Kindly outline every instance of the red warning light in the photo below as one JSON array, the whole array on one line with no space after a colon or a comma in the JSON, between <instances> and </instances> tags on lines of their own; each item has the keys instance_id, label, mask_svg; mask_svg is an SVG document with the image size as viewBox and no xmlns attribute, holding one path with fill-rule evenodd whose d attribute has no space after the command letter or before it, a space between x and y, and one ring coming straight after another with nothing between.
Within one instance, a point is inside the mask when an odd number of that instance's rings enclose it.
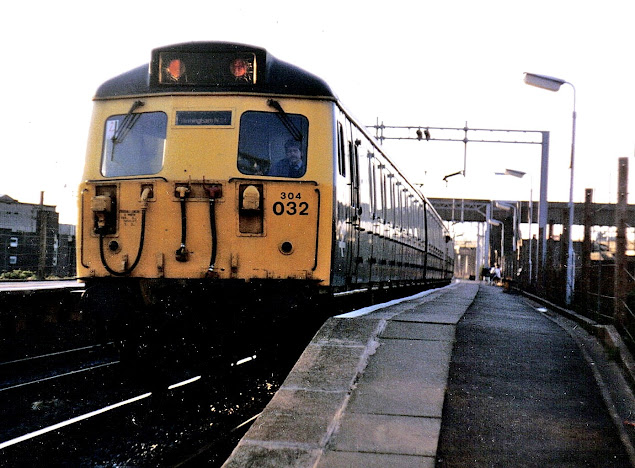
<instances>
[{"instance_id":1,"label":"red warning light","mask_svg":"<svg viewBox=\"0 0 635 468\"><path fill-rule=\"evenodd\" d=\"M243 59L238 58L233 60L230 66L230 70L234 77L239 78L243 78L247 75L249 66L247 62Z\"/></svg>"},{"instance_id":2,"label":"red warning light","mask_svg":"<svg viewBox=\"0 0 635 468\"><path fill-rule=\"evenodd\" d=\"M175 81L179 81L181 77L185 74L185 66L180 59L172 59L169 63L165 70L166 73L171 80Z\"/></svg>"},{"instance_id":3,"label":"red warning light","mask_svg":"<svg viewBox=\"0 0 635 468\"><path fill-rule=\"evenodd\" d=\"M160 51L157 59L153 58L151 77L156 81L151 81L153 85L180 86L246 86L254 85L256 81L256 57L254 53L235 51L195 50L197 51Z\"/></svg>"}]
</instances>

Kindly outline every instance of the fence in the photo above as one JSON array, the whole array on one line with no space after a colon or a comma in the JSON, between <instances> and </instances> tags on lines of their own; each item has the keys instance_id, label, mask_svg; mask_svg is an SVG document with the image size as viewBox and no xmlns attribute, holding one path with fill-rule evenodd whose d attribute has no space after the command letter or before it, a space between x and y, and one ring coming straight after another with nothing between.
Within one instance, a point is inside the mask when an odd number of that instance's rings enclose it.
<instances>
[{"instance_id":1,"label":"fence","mask_svg":"<svg viewBox=\"0 0 635 468\"><path fill-rule=\"evenodd\" d=\"M537 284L535 274L533 280L528 275L529 268L528 241L524 240L519 247L517 280L520 288L539 296L555 304L572 309L576 312L603 324L612 324L616 326L631 349L635 350L635 256L625 257L625 262L618 262L615 252L607 250L599 244L595 244L590 252L585 252L582 243L574 243L574 251L576 256L575 283L574 297L572 305L567 305L565 301L566 275L566 242L548 238L545 270L543 284ZM625 280L617 287L616 274L621 271ZM535 253L536 243L534 239L533 249Z\"/></svg>"}]
</instances>

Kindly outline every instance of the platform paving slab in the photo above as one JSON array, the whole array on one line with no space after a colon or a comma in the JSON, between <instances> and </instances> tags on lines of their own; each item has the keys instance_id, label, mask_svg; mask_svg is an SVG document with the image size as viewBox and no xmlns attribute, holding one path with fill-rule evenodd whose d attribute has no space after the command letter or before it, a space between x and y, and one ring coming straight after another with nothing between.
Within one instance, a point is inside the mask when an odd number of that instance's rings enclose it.
<instances>
[{"instance_id":1,"label":"platform paving slab","mask_svg":"<svg viewBox=\"0 0 635 468\"><path fill-rule=\"evenodd\" d=\"M351 452L341 452L329 451L321 458L317 468L393 468L397 467L402 468L435 468L435 457L404 455L371 453Z\"/></svg>"},{"instance_id":2,"label":"platform paving slab","mask_svg":"<svg viewBox=\"0 0 635 468\"><path fill-rule=\"evenodd\" d=\"M356 371L367 350L364 346L317 344L311 343L307 347L283 384L282 388L305 389L310 389L318 391L332 392L347 391L351 388L356 377Z\"/></svg>"},{"instance_id":3,"label":"platform paving slab","mask_svg":"<svg viewBox=\"0 0 635 468\"><path fill-rule=\"evenodd\" d=\"M368 381L381 383L387 381L401 380L419 382L423 386L444 386L447 378L448 369L452 347L452 341L402 340L390 338L392 339L381 339L380 345L366 367L364 374L360 378L360 382Z\"/></svg>"},{"instance_id":4,"label":"platform paving slab","mask_svg":"<svg viewBox=\"0 0 635 468\"><path fill-rule=\"evenodd\" d=\"M397 315L397 320L407 322L432 323L455 325L459 321L468 306L464 306L454 305L450 303L446 304L434 304L428 303Z\"/></svg>"},{"instance_id":5,"label":"platform paving slab","mask_svg":"<svg viewBox=\"0 0 635 468\"><path fill-rule=\"evenodd\" d=\"M423 387L416 382L399 380L392 383L380 384L360 384L352 395L347 410L362 413L366 411L371 411L378 414L441 418L444 395L444 386L434 387ZM409 401L404 400L400 393L409 393Z\"/></svg>"},{"instance_id":6,"label":"platform paving slab","mask_svg":"<svg viewBox=\"0 0 635 468\"><path fill-rule=\"evenodd\" d=\"M419 340L442 341L450 342L454 340L454 326L445 324L418 323L410 321L402 321L397 318L389 321L384 329L379 336L384 339L404 339Z\"/></svg>"},{"instance_id":7,"label":"platform paving slab","mask_svg":"<svg viewBox=\"0 0 635 468\"><path fill-rule=\"evenodd\" d=\"M448 342L401 340L390 339L382 342L377 352L360 377L351 397L347 410L358 413L396 415L441 418L445 387L448 373L451 349ZM423 360L431 365L412 364Z\"/></svg>"},{"instance_id":8,"label":"platform paving slab","mask_svg":"<svg viewBox=\"0 0 635 468\"><path fill-rule=\"evenodd\" d=\"M316 334L312 340L311 344L329 344L333 346L338 345L346 346L351 345L367 346L372 339L385 327L385 320L374 317L369 317L363 316L353 320L347 318L333 317L328 319Z\"/></svg>"},{"instance_id":9,"label":"platform paving slab","mask_svg":"<svg viewBox=\"0 0 635 468\"><path fill-rule=\"evenodd\" d=\"M265 443L253 443L246 441L239 446L240 450L231 456L223 465L224 468L244 468L248 467L259 468L305 468L314 466L321 454L321 450L317 449L278 446L273 444L269 445Z\"/></svg>"},{"instance_id":10,"label":"platform paving slab","mask_svg":"<svg viewBox=\"0 0 635 468\"><path fill-rule=\"evenodd\" d=\"M348 412L343 417L339 431L335 435L328 451L339 451L369 453L410 455L434 457L436 455L437 437L440 429L441 419L435 418L374 414L363 414Z\"/></svg>"}]
</instances>

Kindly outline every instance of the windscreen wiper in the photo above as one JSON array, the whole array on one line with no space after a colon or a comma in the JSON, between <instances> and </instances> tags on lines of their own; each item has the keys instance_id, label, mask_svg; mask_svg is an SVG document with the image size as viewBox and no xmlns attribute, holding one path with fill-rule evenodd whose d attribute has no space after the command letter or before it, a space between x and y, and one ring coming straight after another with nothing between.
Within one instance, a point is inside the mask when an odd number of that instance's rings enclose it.
<instances>
[{"instance_id":1,"label":"windscreen wiper","mask_svg":"<svg viewBox=\"0 0 635 468\"><path fill-rule=\"evenodd\" d=\"M117 143L121 143L133 127L139 118L141 114L133 114L136 110L144 105L143 101L137 100L132 105L126 116L124 118L112 138L113 144Z\"/></svg>"},{"instance_id":2,"label":"windscreen wiper","mask_svg":"<svg viewBox=\"0 0 635 468\"><path fill-rule=\"evenodd\" d=\"M277 115L283 124L296 141L302 141L302 133L293 122L288 115L283 109L279 102L270 98L267 102L267 105L275 109L278 113Z\"/></svg>"}]
</instances>

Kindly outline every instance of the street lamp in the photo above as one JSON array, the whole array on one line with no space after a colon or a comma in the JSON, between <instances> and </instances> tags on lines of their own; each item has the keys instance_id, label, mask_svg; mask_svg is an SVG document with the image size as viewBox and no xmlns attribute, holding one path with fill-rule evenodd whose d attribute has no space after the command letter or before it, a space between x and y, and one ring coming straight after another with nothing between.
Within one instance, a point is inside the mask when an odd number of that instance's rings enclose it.
<instances>
[{"instance_id":1,"label":"street lamp","mask_svg":"<svg viewBox=\"0 0 635 468\"><path fill-rule=\"evenodd\" d=\"M528 263L529 271L529 281L531 285L533 281L533 274L532 237L533 208L533 178L530 174L530 191L528 215L528 230L529 248L528 253L529 259ZM505 175L512 176L518 178L523 178L526 174L525 172L517 170L511 169L505 169L505 172L496 172L495 175Z\"/></svg>"},{"instance_id":2,"label":"street lamp","mask_svg":"<svg viewBox=\"0 0 635 468\"><path fill-rule=\"evenodd\" d=\"M576 91L573 84L562 79L557 78L544 75L535 74L525 72L524 81L526 84L556 92L564 84L569 84L573 90L572 136L571 148L570 167L569 215L568 243L567 262L566 299L567 306L571 304L573 295L575 278L574 265L573 236L574 208L573 198L574 176L575 143L576 125Z\"/></svg>"}]
</instances>

